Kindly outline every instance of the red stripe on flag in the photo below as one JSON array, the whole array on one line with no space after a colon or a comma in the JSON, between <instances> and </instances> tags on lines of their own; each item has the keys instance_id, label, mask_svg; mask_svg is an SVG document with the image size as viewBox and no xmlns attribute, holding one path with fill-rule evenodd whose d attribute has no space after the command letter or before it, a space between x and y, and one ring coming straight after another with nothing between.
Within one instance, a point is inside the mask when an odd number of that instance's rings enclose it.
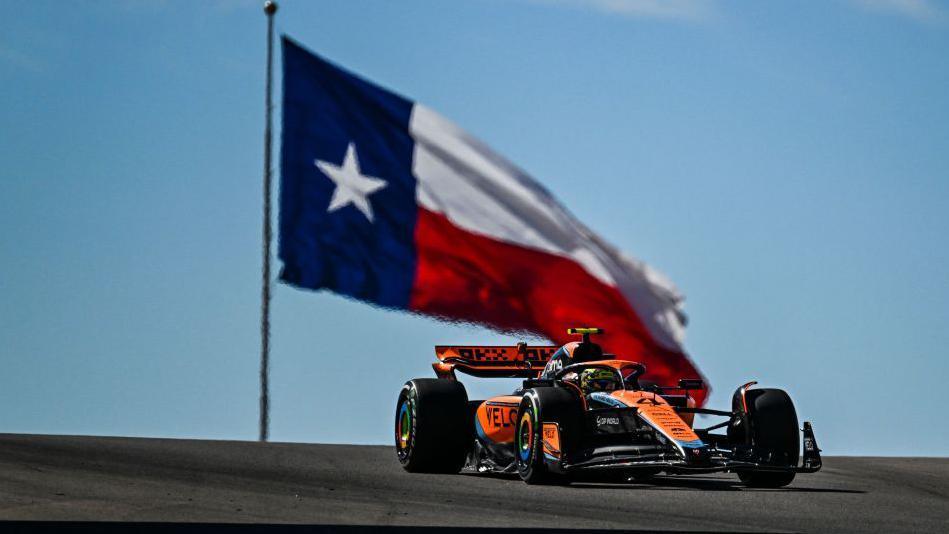
<instances>
[{"instance_id":1,"label":"red stripe on flag","mask_svg":"<svg viewBox=\"0 0 949 534\"><path fill-rule=\"evenodd\" d=\"M452 320L478 323L504 330L522 330L534 332L560 344L571 341L565 330L573 326L594 326L604 328L606 333L596 338L606 352L615 353L619 358L644 363L647 368L646 378L662 385L675 385L679 378L701 378L700 374L684 354L666 349L655 343L642 323L619 290L595 278L573 260L552 254L501 242L460 229L454 225L443 215L419 208L415 237L417 252L417 269L409 306L411 310ZM703 405L707 391L693 393L699 405Z\"/></svg>"}]
</instances>

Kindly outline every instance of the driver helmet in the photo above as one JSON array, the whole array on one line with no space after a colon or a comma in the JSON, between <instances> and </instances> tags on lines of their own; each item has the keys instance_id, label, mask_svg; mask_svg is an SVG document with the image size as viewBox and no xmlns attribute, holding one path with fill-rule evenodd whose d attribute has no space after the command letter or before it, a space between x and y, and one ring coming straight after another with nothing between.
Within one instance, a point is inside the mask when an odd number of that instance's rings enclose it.
<instances>
[{"instance_id":1,"label":"driver helmet","mask_svg":"<svg viewBox=\"0 0 949 534\"><path fill-rule=\"evenodd\" d=\"M581 372L580 377L580 385L585 394L588 394L595 391L612 391L617 389L617 379L615 373L609 370L600 368L588 369Z\"/></svg>"}]
</instances>

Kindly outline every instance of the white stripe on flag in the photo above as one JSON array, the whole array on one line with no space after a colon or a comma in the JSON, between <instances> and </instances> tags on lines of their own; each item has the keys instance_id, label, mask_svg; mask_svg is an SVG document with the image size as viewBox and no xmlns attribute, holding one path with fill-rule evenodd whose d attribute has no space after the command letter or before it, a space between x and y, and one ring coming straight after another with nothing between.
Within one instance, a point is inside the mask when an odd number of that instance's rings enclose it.
<instances>
[{"instance_id":1,"label":"white stripe on flag","mask_svg":"<svg viewBox=\"0 0 949 534\"><path fill-rule=\"evenodd\" d=\"M681 306L683 298L668 278L644 263L627 256L608 244L572 216L547 190L528 175L440 114L420 104L414 104L409 129L414 141L413 172L418 181L417 202L421 207L444 215L459 228L508 243L571 258L597 279L620 290L658 343L668 349L682 351L684 324Z\"/></svg>"}]
</instances>

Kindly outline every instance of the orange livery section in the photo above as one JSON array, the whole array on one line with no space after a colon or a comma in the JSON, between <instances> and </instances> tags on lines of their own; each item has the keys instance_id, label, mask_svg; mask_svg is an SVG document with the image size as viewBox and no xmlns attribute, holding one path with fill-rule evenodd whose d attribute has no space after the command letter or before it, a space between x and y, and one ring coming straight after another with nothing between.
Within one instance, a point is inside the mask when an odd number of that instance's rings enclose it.
<instances>
[{"instance_id":1,"label":"orange livery section","mask_svg":"<svg viewBox=\"0 0 949 534\"><path fill-rule=\"evenodd\" d=\"M680 443L690 443L700 440L690 426L663 397L651 392L623 390L614 392L611 395L619 399L628 406L636 407L639 416L668 438Z\"/></svg>"},{"instance_id":2,"label":"orange livery section","mask_svg":"<svg viewBox=\"0 0 949 534\"><path fill-rule=\"evenodd\" d=\"M542 427L543 435L543 451L545 456L552 460L560 460L561 458L560 432L559 425L555 423L544 423Z\"/></svg>"},{"instance_id":3,"label":"orange livery section","mask_svg":"<svg viewBox=\"0 0 949 534\"><path fill-rule=\"evenodd\" d=\"M512 443L514 439L518 407L521 399L519 396L497 396L484 402L477 408L476 418L479 434L494 443Z\"/></svg>"}]
</instances>

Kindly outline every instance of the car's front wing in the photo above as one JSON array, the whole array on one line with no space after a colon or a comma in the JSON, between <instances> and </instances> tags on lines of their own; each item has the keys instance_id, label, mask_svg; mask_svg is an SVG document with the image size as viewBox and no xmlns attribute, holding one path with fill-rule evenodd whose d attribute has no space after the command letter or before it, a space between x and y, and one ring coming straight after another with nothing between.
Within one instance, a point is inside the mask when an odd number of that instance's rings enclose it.
<instances>
[{"instance_id":1,"label":"car's front wing","mask_svg":"<svg viewBox=\"0 0 949 534\"><path fill-rule=\"evenodd\" d=\"M805 421L802 428L803 460L800 465L776 465L756 458L756 453L753 449L736 447L732 448L718 446L710 449L701 459L686 459L672 451L658 451L654 454L625 454L614 447L607 451L593 451L581 460L572 462L568 459L558 460L547 457L549 467L558 472L569 472L581 470L618 469L659 469L671 473L692 474L735 471L759 471L812 473L821 469L822 461L811 424Z\"/></svg>"}]
</instances>

